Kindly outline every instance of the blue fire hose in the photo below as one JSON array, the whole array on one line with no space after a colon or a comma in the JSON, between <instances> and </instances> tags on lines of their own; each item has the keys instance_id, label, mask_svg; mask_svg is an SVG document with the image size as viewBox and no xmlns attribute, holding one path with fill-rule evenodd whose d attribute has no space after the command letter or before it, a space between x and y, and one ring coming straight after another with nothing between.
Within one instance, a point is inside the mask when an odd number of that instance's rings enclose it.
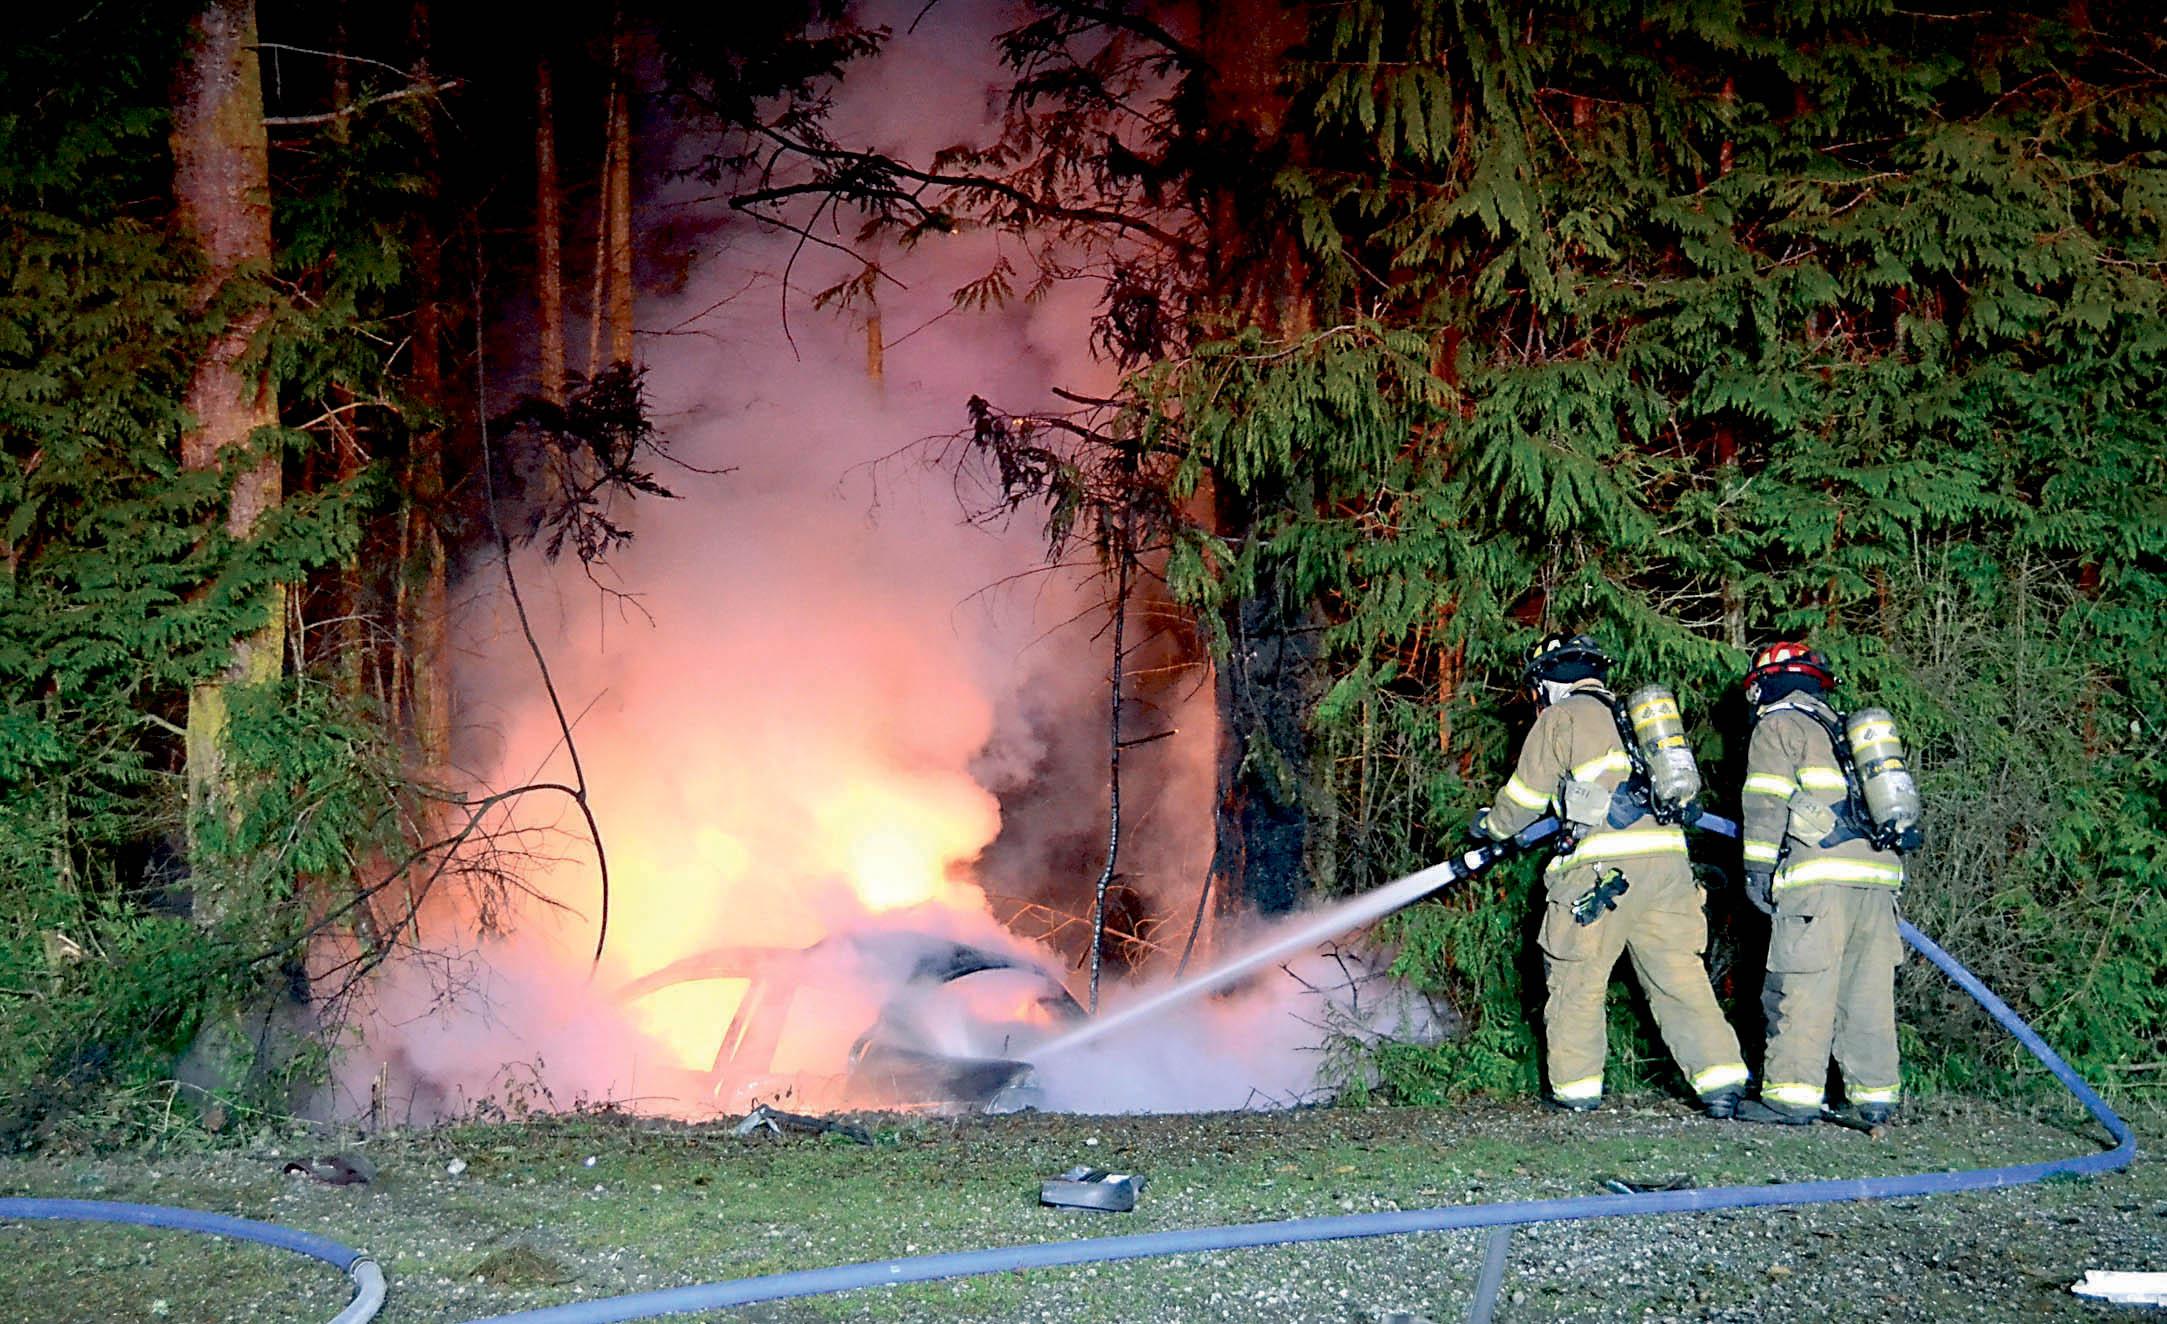
<instances>
[{"instance_id":1,"label":"blue fire hose","mask_svg":"<svg viewBox=\"0 0 2167 1324\"><path fill-rule=\"evenodd\" d=\"M1909 1197L2013 1186L2062 1175L2086 1176L2122 1169L2135 1157L2135 1136L2121 1118L2019 1016L1939 946L1904 920L1899 929L1907 942L1968 992L2075 1096L2116 1142L2110 1150L2072 1158L1927 1174L1592 1196L1263 1222L1036 1244L844 1265L642 1293L474 1319L467 1324L607 1324L878 1286L1042 1268L1307 1242L1612 1217ZM355 1278L357 1296L330 1324L365 1324L383 1302L383 1277L374 1262L354 1250L304 1232L222 1215L159 1206L70 1200L0 1199L0 1218L92 1219L201 1231L288 1249L332 1263ZM1493 1237L1476 1316L1483 1319L1503 1269L1503 1241Z\"/></svg>"},{"instance_id":2,"label":"blue fire hose","mask_svg":"<svg viewBox=\"0 0 2167 1324\"><path fill-rule=\"evenodd\" d=\"M2135 1155L2135 1137L2126 1124L2019 1016L1936 944L1905 920L1899 927L1906 941L1972 995L2077 1097L2117 1143L2109 1151L2065 1159L1929 1174L1579 1197L1289 1220L1065 1241L844 1265L663 1290L481 1318L467 1324L606 1324L877 1286L1011 1271L1296 1243L1609 1217L1921 1196L2020 1185L2059 1175L2093 1175L2126 1167ZM1493 1240L1485 1282L1502 1275L1502 1244Z\"/></svg>"},{"instance_id":3,"label":"blue fire hose","mask_svg":"<svg viewBox=\"0 0 2167 1324\"><path fill-rule=\"evenodd\" d=\"M0 1198L0 1218L112 1222L198 1232L261 1244L302 1254L331 1264L347 1274L355 1286L355 1296L328 1324L364 1324L375 1315L385 1298L385 1281L379 1266L363 1253L313 1234L269 1223L196 1210L134 1203L40 1198Z\"/></svg>"}]
</instances>

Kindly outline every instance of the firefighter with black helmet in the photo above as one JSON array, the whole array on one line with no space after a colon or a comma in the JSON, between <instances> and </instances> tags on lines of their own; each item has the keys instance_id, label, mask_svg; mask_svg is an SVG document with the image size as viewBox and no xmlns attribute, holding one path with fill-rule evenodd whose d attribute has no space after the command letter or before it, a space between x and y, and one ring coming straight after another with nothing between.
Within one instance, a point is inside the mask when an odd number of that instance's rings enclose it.
<instances>
[{"instance_id":1,"label":"firefighter with black helmet","mask_svg":"<svg viewBox=\"0 0 2167 1324\"><path fill-rule=\"evenodd\" d=\"M1901 956L1897 906L1905 875L1900 852L1917 846L1918 801L1886 711L1871 708L1845 719L1827 701L1837 679L1827 658L1804 643L1784 640L1757 652L1743 684L1754 715L1740 808L1746 895L1772 921L1763 998L1768 1034L1759 1102L1745 1104L1738 1115L1751 1120L1805 1125L1821 1114L1831 1054L1841 1071L1846 1098L1866 1122L1885 1122L1900 1102L1900 1081L1894 1007L1894 972ZM1871 759L1862 776L1861 753Z\"/></svg>"},{"instance_id":2,"label":"firefighter with black helmet","mask_svg":"<svg viewBox=\"0 0 2167 1324\"><path fill-rule=\"evenodd\" d=\"M1606 686L1611 659L1586 635L1546 637L1533 651L1523 677L1539 713L1522 746L1515 770L1477 827L1501 841L1553 812L1566 826L1544 874L1545 908L1540 934L1547 990L1544 1012L1550 1097L1561 1109L1591 1111L1602 1101L1608 984L1619 955L1628 953L1666 1044L1710 1117L1730 1117L1742 1094L1748 1075L1735 1033L1716 1003L1705 966L1706 918L1680 823L1698 812L1697 804L1651 794L1647 767L1631 734L1632 718Z\"/></svg>"}]
</instances>

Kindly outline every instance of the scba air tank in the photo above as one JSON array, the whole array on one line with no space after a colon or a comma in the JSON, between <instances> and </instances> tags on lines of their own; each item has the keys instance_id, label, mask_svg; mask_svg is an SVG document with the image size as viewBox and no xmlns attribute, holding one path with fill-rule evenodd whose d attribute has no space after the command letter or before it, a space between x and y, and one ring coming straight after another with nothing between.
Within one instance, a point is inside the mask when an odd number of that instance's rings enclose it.
<instances>
[{"instance_id":1,"label":"scba air tank","mask_svg":"<svg viewBox=\"0 0 2167 1324\"><path fill-rule=\"evenodd\" d=\"M1650 794L1667 816L1683 808L1698 796L1703 785L1690 747L1686 740L1681 714L1675 697L1666 686L1651 684L1638 689L1628 698L1628 717L1648 776Z\"/></svg>"},{"instance_id":2,"label":"scba air tank","mask_svg":"<svg viewBox=\"0 0 2167 1324\"><path fill-rule=\"evenodd\" d=\"M1903 746L1891 714L1886 709L1875 707L1852 712L1845 721L1845 732L1867 812L1878 837L1888 842L1920 824L1923 806L1917 784L1904 759Z\"/></svg>"}]
</instances>

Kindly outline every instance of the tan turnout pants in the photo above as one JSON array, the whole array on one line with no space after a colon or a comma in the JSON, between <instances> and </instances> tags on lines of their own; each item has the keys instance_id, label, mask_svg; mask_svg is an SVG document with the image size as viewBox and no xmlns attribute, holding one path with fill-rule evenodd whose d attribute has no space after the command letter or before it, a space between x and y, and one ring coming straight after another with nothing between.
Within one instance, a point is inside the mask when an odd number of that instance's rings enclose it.
<instances>
[{"instance_id":1,"label":"tan turnout pants","mask_svg":"<svg viewBox=\"0 0 2167 1324\"><path fill-rule=\"evenodd\" d=\"M1797 1112L1821 1108L1831 1053L1841 1070L1847 1096L1853 1104L1898 1102L1899 1066L1893 993L1894 971L1902 954L1897 922L1897 891L1891 887L1812 884L1777 891L1763 994L1768 1034L1762 1093L1765 1102Z\"/></svg>"},{"instance_id":2,"label":"tan turnout pants","mask_svg":"<svg viewBox=\"0 0 2167 1324\"><path fill-rule=\"evenodd\" d=\"M1539 943L1545 956L1547 1064L1552 1095L1563 1102L1599 1099L1606 1046L1606 994L1619 954L1628 952L1662 1038L1697 1097L1744 1085L1746 1073L1736 1035L1716 1002L1702 957L1707 941L1702 894L1683 855L1653 855L1580 865L1550 875ZM1574 922L1572 905L1612 866L1623 871L1630 885L1613 910L1585 927Z\"/></svg>"}]
</instances>

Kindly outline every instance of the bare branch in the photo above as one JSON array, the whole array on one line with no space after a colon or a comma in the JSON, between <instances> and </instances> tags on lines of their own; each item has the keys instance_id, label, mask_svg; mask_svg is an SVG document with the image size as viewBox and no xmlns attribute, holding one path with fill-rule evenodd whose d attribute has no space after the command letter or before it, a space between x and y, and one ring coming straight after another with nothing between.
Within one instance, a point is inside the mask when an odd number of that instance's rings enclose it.
<instances>
[{"instance_id":1,"label":"bare branch","mask_svg":"<svg viewBox=\"0 0 2167 1324\"><path fill-rule=\"evenodd\" d=\"M398 412L397 407L390 401L380 397L366 400L358 400L330 408L304 423L293 425L295 431L306 431L316 426L337 420L340 415L366 407L381 406Z\"/></svg>"},{"instance_id":2,"label":"bare branch","mask_svg":"<svg viewBox=\"0 0 2167 1324\"><path fill-rule=\"evenodd\" d=\"M281 43L258 42L253 49L260 51L273 51L317 56L337 61L341 60L371 65L411 79L412 71L375 59L342 52L327 51Z\"/></svg>"},{"instance_id":3,"label":"bare branch","mask_svg":"<svg viewBox=\"0 0 2167 1324\"><path fill-rule=\"evenodd\" d=\"M349 105L324 112L295 116L265 116L261 122L267 126L302 126L330 123L343 119L380 104L410 97L435 94L452 90L462 85L462 80L453 79L440 83L421 83L402 89L377 95Z\"/></svg>"},{"instance_id":4,"label":"bare branch","mask_svg":"<svg viewBox=\"0 0 2167 1324\"><path fill-rule=\"evenodd\" d=\"M483 454L482 469L491 528L498 546L505 582L555 716L573 770L576 787L572 796L586 822L596 853L599 877L600 909L593 962L598 967L607 938L610 883L608 864L599 828L588 799L588 790L578 750L541 646L536 638L513 570L511 544L502 524L493 475L494 461L490 448L483 338L485 319L478 314L482 301L480 240L478 230L475 236L476 258L474 295L477 311L474 327L476 354L476 409Z\"/></svg>"}]
</instances>

